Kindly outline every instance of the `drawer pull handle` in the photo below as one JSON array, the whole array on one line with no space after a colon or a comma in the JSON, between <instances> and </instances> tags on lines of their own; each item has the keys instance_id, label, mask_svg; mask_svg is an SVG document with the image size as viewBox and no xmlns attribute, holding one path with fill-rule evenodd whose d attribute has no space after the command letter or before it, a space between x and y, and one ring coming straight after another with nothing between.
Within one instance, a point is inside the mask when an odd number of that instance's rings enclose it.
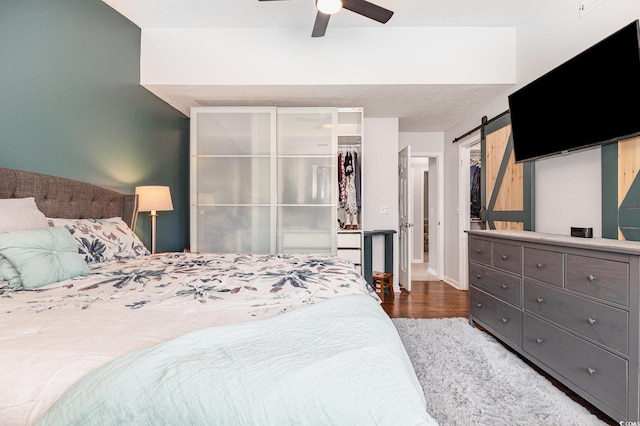
<instances>
[{"instance_id":1,"label":"drawer pull handle","mask_svg":"<svg viewBox=\"0 0 640 426\"><path fill-rule=\"evenodd\" d=\"M587 277L588 281L591 281L592 282L596 280L596 277L594 275L590 274Z\"/></svg>"},{"instance_id":2,"label":"drawer pull handle","mask_svg":"<svg viewBox=\"0 0 640 426\"><path fill-rule=\"evenodd\" d=\"M480 279L482 278L482 274L478 273L477 272L476 276L479 280Z\"/></svg>"},{"instance_id":3,"label":"drawer pull handle","mask_svg":"<svg viewBox=\"0 0 640 426\"><path fill-rule=\"evenodd\" d=\"M536 341L539 345L540 344L543 342L543 339L537 338Z\"/></svg>"},{"instance_id":4,"label":"drawer pull handle","mask_svg":"<svg viewBox=\"0 0 640 426\"><path fill-rule=\"evenodd\" d=\"M477 307L480 308L482 307L482 304L481 303L477 303Z\"/></svg>"},{"instance_id":5,"label":"drawer pull handle","mask_svg":"<svg viewBox=\"0 0 640 426\"><path fill-rule=\"evenodd\" d=\"M501 255L502 260L507 260L509 258L508 255L503 254L502 257Z\"/></svg>"},{"instance_id":6,"label":"drawer pull handle","mask_svg":"<svg viewBox=\"0 0 640 426\"><path fill-rule=\"evenodd\" d=\"M505 284L502 284L502 288L504 289L508 289L509 286Z\"/></svg>"},{"instance_id":7,"label":"drawer pull handle","mask_svg":"<svg viewBox=\"0 0 640 426\"><path fill-rule=\"evenodd\" d=\"M596 322L596 320L592 318L588 318L588 320L587 320L590 325L594 325Z\"/></svg>"},{"instance_id":8,"label":"drawer pull handle","mask_svg":"<svg viewBox=\"0 0 640 426\"><path fill-rule=\"evenodd\" d=\"M587 372L591 375L595 374L596 372L596 370L591 368L587 368Z\"/></svg>"},{"instance_id":9,"label":"drawer pull handle","mask_svg":"<svg viewBox=\"0 0 640 426\"><path fill-rule=\"evenodd\" d=\"M480 254L482 251L481 249L477 248L476 251L476 253Z\"/></svg>"},{"instance_id":10,"label":"drawer pull handle","mask_svg":"<svg viewBox=\"0 0 640 426\"><path fill-rule=\"evenodd\" d=\"M536 299L537 303L539 303L539 304L544 302L544 299L539 297L539 298Z\"/></svg>"},{"instance_id":11,"label":"drawer pull handle","mask_svg":"<svg viewBox=\"0 0 640 426\"><path fill-rule=\"evenodd\" d=\"M539 270L540 269L544 267L544 265L540 263L537 263L536 266Z\"/></svg>"},{"instance_id":12,"label":"drawer pull handle","mask_svg":"<svg viewBox=\"0 0 640 426\"><path fill-rule=\"evenodd\" d=\"M507 323L509 320L506 318L502 318L502 322L505 323Z\"/></svg>"}]
</instances>

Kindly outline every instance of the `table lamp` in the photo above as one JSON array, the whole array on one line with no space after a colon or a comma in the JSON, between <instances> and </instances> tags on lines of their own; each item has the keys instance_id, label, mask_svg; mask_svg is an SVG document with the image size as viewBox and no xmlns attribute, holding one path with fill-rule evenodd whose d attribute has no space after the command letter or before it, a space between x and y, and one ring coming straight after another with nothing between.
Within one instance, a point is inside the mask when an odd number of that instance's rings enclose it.
<instances>
[{"instance_id":1,"label":"table lamp","mask_svg":"<svg viewBox=\"0 0 640 426\"><path fill-rule=\"evenodd\" d=\"M138 212L150 212L151 224L151 252L156 254L156 220L158 211L172 211L173 209L172 201L169 186L139 186L135 188L135 194L138 195Z\"/></svg>"}]
</instances>

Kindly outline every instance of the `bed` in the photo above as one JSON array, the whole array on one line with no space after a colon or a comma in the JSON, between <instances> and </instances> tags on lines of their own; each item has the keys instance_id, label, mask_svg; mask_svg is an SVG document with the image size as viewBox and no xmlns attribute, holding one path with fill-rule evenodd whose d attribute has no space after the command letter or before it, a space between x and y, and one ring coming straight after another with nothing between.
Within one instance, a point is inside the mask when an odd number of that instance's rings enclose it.
<instances>
[{"instance_id":1,"label":"bed","mask_svg":"<svg viewBox=\"0 0 640 426\"><path fill-rule=\"evenodd\" d=\"M172 253L150 254L135 234L136 197L85 183L36 173L0 168L0 384L0 425L109 425L114 424L301 425L421 425L436 424L426 411L423 391L393 324L381 308L379 298L350 262L334 256Z\"/></svg>"}]
</instances>

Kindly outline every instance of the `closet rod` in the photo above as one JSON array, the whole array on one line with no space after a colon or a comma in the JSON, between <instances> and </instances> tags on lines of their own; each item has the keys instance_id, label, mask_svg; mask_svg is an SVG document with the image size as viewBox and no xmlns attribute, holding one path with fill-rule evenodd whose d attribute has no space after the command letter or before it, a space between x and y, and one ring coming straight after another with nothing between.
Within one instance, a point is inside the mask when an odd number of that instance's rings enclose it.
<instances>
[{"instance_id":1,"label":"closet rod","mask_svg":"<svg viewBox=\"0 0 640 426\"><path fill-rule=\"evenodd\" d=\"M460 136L453 139L452 143L455 143L464 138L472 134L483 127L484 126L500 118L509 113L509 110L507 110L489 120L487 120L487 116L483 116L481 120L482 122L481 124L472 129Z\"/></svg>"},{"instance_id":2,"label":"closet rod","mask_svg":"<svg viewBox=\"0 0 640 426\"><path fill-rule=\"evenodd\" d=\"M346 148L359 148L362 146L359 144L339 144L338 147L339 149Z\"/></svg>"}]
</instances>

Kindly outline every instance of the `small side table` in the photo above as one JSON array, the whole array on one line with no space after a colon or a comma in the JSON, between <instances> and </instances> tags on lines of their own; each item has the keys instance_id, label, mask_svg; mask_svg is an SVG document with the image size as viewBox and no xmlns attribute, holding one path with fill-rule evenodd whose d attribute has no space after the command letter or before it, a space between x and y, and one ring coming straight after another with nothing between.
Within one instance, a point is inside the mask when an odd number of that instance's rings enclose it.
<instances>
[{"instance_id":1,"label":"small side table","mask_svg":"<svg viewBox=\"0 0 640 426\"><path fill-rule=\"evenodd\" d=\"M364 231L364 266L363 271L365 280L370 284L373 285L372 274L372 238L375 236L384 236L384 255L385 259L384 272L387 273L393 274L393 235L398 231L392 230L374 230L372 231Z\"/></svg>"}]
</instances>

